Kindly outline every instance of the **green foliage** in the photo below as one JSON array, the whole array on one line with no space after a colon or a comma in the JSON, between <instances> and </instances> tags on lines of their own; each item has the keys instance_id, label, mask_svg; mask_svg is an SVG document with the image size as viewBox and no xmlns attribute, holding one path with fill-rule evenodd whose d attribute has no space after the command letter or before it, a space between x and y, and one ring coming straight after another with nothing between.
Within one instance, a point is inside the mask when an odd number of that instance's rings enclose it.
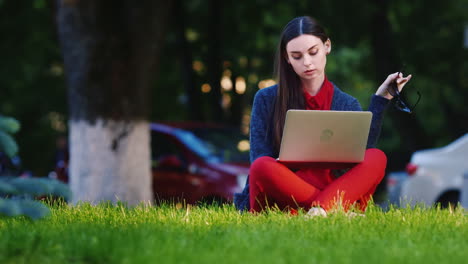
<instances>
[{"instance_id":1,"label":"green foliage","mask_svg":"<svg viewBox=\"0 0 468 264\"><path fill-rule=\"evenodd\" d=\"M9 216L16 216L23 215L33 219L37 219L42 218L50 214L50 210L43 203L33 200L43 196L53 197L68 200L72 197L68 186L58 181L44 178L23 178L3 176L0 179L0 215ZM20 128L20 123L13 118L0 116L0 151L7 154L10 158L16 155L18 151L18 147L14 139L9 135L17 132Z\"/></svg>"},{"instance_id":2,"label":"green foliage","mask_svg":"<svg viewBox=\"0 0 468 264\"><path fill-rule=\"evenodd\" d=\"M18 121L13 118L8 117L0 116L0 152L6 153L7 156L11 158L15 156L16 155L18 151L18 147L15 141L9 134L11 134L15 133L20 129L20 125Z\"/></svg>"},{"instance_id":3,"label":"green foliage","mask_svg":"<svg viewBox=\"0 0 468 264\"><path fill-rule=\"evenodd\" d=\"M0 31L3 37L0 43L0 56L2 60L0 67L0 114L15 117L21 124L21 130L14 135L20 151L22 166L30 170L36 175L46 175L53 165L55 138L57 134L66 132L57 128L50 113L56 113L64 117L66 113L66 89L64 83L63 70L59 48L55 36L54 16L51 7L52 1L35 0L33 1L0 1Z\"/></svg>"},{"instance_id":4,"label":"green foliage","mask_svg":"<svg viewBox=\"0 0 468 264\"><path fill-rule=\"evenodd\" d=\"M6 177L0 177L0 215L9 216L16 216L23 215L35 219L42 218L50 214L50 209L41 202L34 200L38 198L55 199L60 199L69 200L71 197L71 191L67 185L56 180L43 178L28 178Z\"/></svg>"},{"instance_id":5,"label":"green foliage","mask_svg":"<svg viewBox=\"0 0 468 264\"><path fill-rule=\"evenodd\" d=\"M32 197L38 197L48 195L62 197L66 200L69 200L71 198L71 194L68 185L65 184L57 180L45 178L24 178L6 177L2 177L0 183L0 195L16 195L16 196L20 195ZM3 192L2 189L6 189L6 192Z\"/></svg>"},{"instance_id":6,"label":"green foliage","mask_svg":"<svg viewBox=\"0 0 468 264\"><path fill-rule=\"evenodd\" d=\"M350 93L359 100L363 108L366 109L369 103L370 97L376 90L375 84L367 77L362 73L365 72L365 68L362 62L368 60L370 56L369 51L362 47L363 45L353 48L340 45L336 45L333 49L333 56L329 56L327 60L327 72L328 78L346 92Z\"/></svg>"},{"instance_id":7,"label":"green foliage","mask_svg":"<svg viewBox=\"0 0 468 264\"><path fill-rule=\"evenodd\" d=\"M20 128L20 123L15 119L10 117L0 116L0 131L3 131L7 133L13 134L17 132Z\"/></svg>"},{"instance_id":8,"label":"green foliage","mask_svg":"<svg viewBox=\"0 0 468 264\"><path fill-rule=\"evenodd\" d=\"M50 215L50 209L45 205L43 203L31 200L18 200L0 199L0 215L11 216L9 217L23 215L35 220L42 218L46 216Z\"/></svg>"},{"instance_id":9,"label":"green foliage","mask_svg":"<svg viewBox=\"0 0 468 264\"><path fill-rule=\"evenodd\" d=\"M15 156L16 155L18 151L18 147L14 139L8 134L0 130L0 151L4 153L9 157L11 158Z\"/></svg>"},{"instance_id":10,"label":"green foliage","mask_svg":"<svg viewBox=\"0 0 468 264\"><path fill-rule=\"evenodd\" d=\"M387 48L373 49L376 45L372 35L375 29L374 15L382 9L376 1L363 2L358 5L352 1L309 1L305 0L277 1L222 1L220 10L213 10L211 5L215 1L181 1L186 25L183 32L191 37L188 42L191 60L203 63L202 70L194 72L192 89L198 89L209 80L208 59L213 51L222 62L222 67L231 71L233 83L237 77L243 77L248 81L244 96L237 96L234 91L225 92L246 111L250 108L253 96L258 89L258 82L272 77L274 53L280 33L285 24L295 16L308 15L316 17L326 28L332 40L332 52L329 56L327 75L344 90L359 99L363 107L367 106L369 97L384 80L376 72L376 54L395 54L394 63L405 64L405 73L412 73L414 77L405 89L404 94L413 103L416 89L422 93L422 99L414 114L416 121L421 124L420 132L427 135L426 147L435 147L445 145L467 131L468 105L463 100L468 97L468 49L463 46L463 35L468 17L466 10L466 1L454 0L443 1L427 0L406 1L402 0L388 1L388 8L380 19L388 18L390 30ZM58 133L66 133L67 105L63 66L59 47L56 39L52 1L0 1L0 31L3 37L0 43L0 56L2 60L0 67L0 113L15 117L22 123L22 129L15 136L22 152L21 157L25 166L38 174L46 174L53 165L54 141ZM152 88L152 106L151 120L186 120L193 109L187 109L187 90L184 86L184 51L180 44L179 34L180 16L171 15L159 64L159 69L155 73L156 80ZM415 141L414 135L404 135L398 128L398 120L392 120L395 113L389 112L386 118L379 144L382 149L389 153L400 153L407 150L403 143ZM209 93L200 93L199 107L203 113L203 119L210 120L213 115L211 106L214 102ZM216 24L220 28L219 51L210 50L210 41L214 41L213 34L214 23L210 19L215 14L219 19ZM232 112L232 108L225 109L225 116ZM417 129L409 123L409 131ZM395 65L397 71L403 65Z\"/></svg>"},{"instance_id":11,"label":"green foliage","mask_svg":"<svg viewBox=\"0 0 468 264\"><path fill-rule=\"evenodd\" d=\"M34 222L21 219L0 219L0 263L27 263L31 262L52 263L153 263L193 263L244 263L437 263L466 263L467 251L468 219L461 208L454 211L432 208L393 208L386 212L375 206L368 208L365 217L350 218L341 212L322 218L305 219L303 211L296 216L274 210L258 214L238 213L233 206L213 207L186 207L175 205L165 205L158 207L143 205L133 208L122 206L82 204L68 207L53 207L50 217Z\"/></svg>"}]
</instances>

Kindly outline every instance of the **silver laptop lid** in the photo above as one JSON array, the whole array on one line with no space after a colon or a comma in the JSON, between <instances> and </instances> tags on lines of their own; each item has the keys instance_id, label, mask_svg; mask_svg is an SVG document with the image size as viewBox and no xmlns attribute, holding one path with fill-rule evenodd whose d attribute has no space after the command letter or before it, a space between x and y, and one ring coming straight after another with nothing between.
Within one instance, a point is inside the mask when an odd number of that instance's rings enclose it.
<instances>
[{"instance_id":1,"label":"silver laptop lid","mask_svg":"<svg viewBox=\"0 0 468 264\"><path fill-rule=\"evenodd\" d=\"M282 162L361 162L364 157L372 117L372 113L368 111L326 111L304 110L288 110L285 122L278 160Z\"/></svg>"}]
</instances>

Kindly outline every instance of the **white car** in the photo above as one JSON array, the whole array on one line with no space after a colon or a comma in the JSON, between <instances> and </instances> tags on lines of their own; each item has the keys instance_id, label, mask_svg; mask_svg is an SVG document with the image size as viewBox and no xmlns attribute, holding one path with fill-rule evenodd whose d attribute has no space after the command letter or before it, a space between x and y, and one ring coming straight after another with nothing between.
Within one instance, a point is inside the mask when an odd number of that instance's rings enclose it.
<instances>
[{"instance_id":1,"label":"white car","mask_svg":"<svg viewBox=\"0 0 468 264\"><path fill-rule=\"evenodd\" d=\"M460 202L463 183L464 175L468 173L468 133L446 146L441 148L432 149L417 151L412 155L410 162L406 168L406 172L398 172L390 173L387 177L387 187L390 203L402 206L411 205L424 204L428 206L432 206L436 203L440 203L441 207L446 207L450 204L455 205Z\"/></svg>"}]
</instances>

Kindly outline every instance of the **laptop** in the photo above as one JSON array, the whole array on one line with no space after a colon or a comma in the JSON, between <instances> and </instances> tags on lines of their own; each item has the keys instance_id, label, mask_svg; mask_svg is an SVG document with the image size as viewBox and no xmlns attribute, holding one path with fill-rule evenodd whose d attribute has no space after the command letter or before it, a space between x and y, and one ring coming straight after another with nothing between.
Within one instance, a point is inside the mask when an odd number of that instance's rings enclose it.
<instances>
[{"instance_id":1,"label":"laptop","mask_svg":"<svg viewBox=\"0 0 468 264\"><path fill-rule=\"evenodd\" d=\"M312 166L328 168L346 168L362 161L364 158L372 116L372 113L368 111L328 111L306 110L287 110L280 149L279 156L277 160L289 167L295 167Z\"/></svg>"}]
</instances>

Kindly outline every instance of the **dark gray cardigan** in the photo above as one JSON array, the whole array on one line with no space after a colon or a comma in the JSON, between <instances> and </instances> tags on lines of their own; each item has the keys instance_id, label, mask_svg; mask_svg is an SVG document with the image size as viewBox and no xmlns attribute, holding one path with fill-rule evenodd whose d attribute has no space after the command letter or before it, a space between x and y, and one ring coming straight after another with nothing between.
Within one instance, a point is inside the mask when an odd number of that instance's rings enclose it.
<instances>
[{"instance_id":1,"label":"dark gray cardigan","mask_svg":"<svg viewBox=\"0 0 468 264\"><path fill-rule=\"evenodd\" d=\"M250 123L250 159L251 163L258 158L262 156L269 156L274 158L278 158L278 153L276 153L272 145L273 139L272 130L269 128L273 122L272 117L273 108L277 94L277 85L260 90L255 94ZM374 148L380 133L382 123L383 113L390 100L376 95L372 95L369 110L373 115L367 143L367 148ZM342 91L334 84L334 92L332 100L331 110L340 111L363 111L358 100ZM236 193L234 196L234 204L238 210L248 210L250 206L249 203L249 181L248 177L242 193Z\"/></svg>"}]
</instances>

